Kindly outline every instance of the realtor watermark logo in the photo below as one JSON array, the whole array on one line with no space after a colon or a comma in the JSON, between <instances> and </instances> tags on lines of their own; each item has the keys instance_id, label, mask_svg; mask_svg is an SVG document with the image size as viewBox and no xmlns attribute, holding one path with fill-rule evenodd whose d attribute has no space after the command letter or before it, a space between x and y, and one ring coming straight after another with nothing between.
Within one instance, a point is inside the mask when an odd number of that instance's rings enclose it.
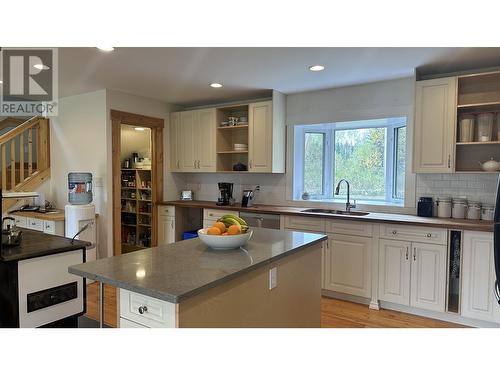
<instances>
[{"instance_id":1,"label":"realtor watermark logo","mask_svg":"<svg viewBox=\"0 0 500 375\"><path fill-rule=\"evenodd\" d=\"M0 116L21 116L26 117L39 116L56 116L58 111L58 56L56 48L1 48L1 61L0 80L2 81L0 95Z\"/></svg>"}]
</instances>

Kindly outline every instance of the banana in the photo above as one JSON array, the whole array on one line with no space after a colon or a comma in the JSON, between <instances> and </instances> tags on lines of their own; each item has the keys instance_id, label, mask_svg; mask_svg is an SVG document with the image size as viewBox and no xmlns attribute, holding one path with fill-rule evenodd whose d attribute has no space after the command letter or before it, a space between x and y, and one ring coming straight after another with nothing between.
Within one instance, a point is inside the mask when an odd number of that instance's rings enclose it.
<instances>
[{"instance_id":1,"label":"banana","mask_svg":"<svg viewBox=\"0 0 500 375\"><path fill-rule=\"evenodd\" d=\"M238 216L233 214L226 214L228 215L223 215L222 217L218 219L218 221L222 221L226 219L233 219L237 221L241 226L247 226L247 223L242 219Z\"/></svg>"}]
</instances>

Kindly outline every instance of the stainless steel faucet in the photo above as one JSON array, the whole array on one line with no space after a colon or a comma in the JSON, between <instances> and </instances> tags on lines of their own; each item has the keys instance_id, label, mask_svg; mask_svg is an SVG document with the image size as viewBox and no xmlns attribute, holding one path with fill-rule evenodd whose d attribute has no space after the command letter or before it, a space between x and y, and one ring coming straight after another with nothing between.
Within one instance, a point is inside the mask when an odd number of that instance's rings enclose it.
<instances>
[{"instance_id":1,"label":"stainless steel faucet","mask_svg":"<svg viewBox=\"0 0 500 375\"><path fill-rule=\"evenodd\" d=\"M346 211L349 212L350 212L351 208L356 208L356 203L355 199L353 204L350 203L350 186L349 182L345 179L341 179L338 183L335 190L335 195L339 195L340 190L340 186L343 181L346 183L347 187L347 192Z\"/></svg>"}]
</instances>

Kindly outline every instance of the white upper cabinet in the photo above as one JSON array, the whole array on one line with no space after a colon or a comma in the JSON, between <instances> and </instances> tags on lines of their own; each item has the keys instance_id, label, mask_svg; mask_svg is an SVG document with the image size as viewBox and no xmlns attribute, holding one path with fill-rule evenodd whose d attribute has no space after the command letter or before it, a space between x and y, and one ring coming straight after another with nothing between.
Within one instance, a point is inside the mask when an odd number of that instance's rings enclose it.
<instances>
[{"instance_id":1,"label":"white upper cabinet","mask_svg":"<svg viewBox=\"0 0 500 375\"><path fill-rule=\"evenodd\" d=\"M215 138L216 124L215 125L216 117L216 109L206 109L202 110L196 111L196 116L194 140L194 151L196 167L197 171L210 172L215 172L216 166L216 151L215 146L216 142Z\"/></svg>"},{"instance_id":2,"label":"white upper cabinet","mask_svg":"<svg viewBox=\"0 0 500 375\"><path fill-rule=\"evenodd\" d=\"M172 171L187 172L214 172L216 163L215 144L215 109L206 109L202 110L197 110L172 113L170 118L171 140L170 144L171 150L171 167Z\"/></svg>"},{"instance_id":3,"label":"white upper cabinet","mask_svg":"<svg viewBox=\"0 0 500 375\"><path fill-rule=\"evenodd\" d=\"M273 104L272 101L265 101L267 102L253 103L249 104L249 172L272 172L272 108Z\"/></svg>"},{"instance_id":4,"label":"white upper cabinet","mask_svg":"<svg viewBox=\"0 0 500 375\"><path fill-rule=\"evenodd\" d=\"M195 171L195 152L194 148L195 144L194 139L195 135L196 119L195 111L180 112L180 121L179 126L177 129L177 155L179 162L179 171Z\"/></svg>"},{"instance_id":5,"label":"white upper cabinet","mask_svg":"<svg viewBox=\"0 0 500 375\"><path fill-rule=\"evenodd\" d=\"M454 171L454 137L456 124L457 82L457 77L443 78L416 82L416 93L414 137L413 173L448 173Z\"/></svg>"},{"instance_id":6,"label":"white upper cabinet","mask_svg":"<svg viewBox=\"0 0 500 375\"><path fill-rule=\"evenodd\" d=\"M489 233L472 231L464 231L463 252L462 293L461 312L461 316L492 322L500 323L500 307L495 299L494 290L495 274L494 267L493 234Z\"/></svg>"}]
</instances>

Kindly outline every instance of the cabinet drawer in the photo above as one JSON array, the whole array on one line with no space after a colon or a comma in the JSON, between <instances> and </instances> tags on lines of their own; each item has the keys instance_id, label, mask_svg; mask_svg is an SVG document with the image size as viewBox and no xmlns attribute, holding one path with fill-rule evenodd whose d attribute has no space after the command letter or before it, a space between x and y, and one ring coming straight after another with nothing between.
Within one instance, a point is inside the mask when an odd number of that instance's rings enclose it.
<instances>
[{"instance_id":1,"label":"cabinet drawer","mask_svg":"<svg viewBox=\"0 0 500 375\"><path fill-rule=\"evenodd\" d=\"M238 211L221 210L215 209L204 209L204 219L212 220L216 220L220 217L228 214L239 215Z\"/></svg>"},{"instance_id":2,"label":"cabinet drawer","mask_svg":"<svg viewBox=\"0 0 500 375\"><path fill-rule=\"evenodd\" d=\"M120 289L120 317L124 318L133 322L149 327L154 327L175 328L175 304L160 300L122 289ZM141 314L139 310L143 307L145 311Z\"/></svg>"},{"instance_id":3,"label":"cabinet drawer","mask_svg":"<svg viewBox=\"0 0 500 375\"><path fill-rule=\"evenodd\" d=\"M326 232L329 233L340 234L353 235L367 237L372 237L373 232L373 228L372 224L364 222L359 221L341 220L326 220Z\"/></svg>"},{"instance_id":4,"label":"cabinet drawer","mask_svg":"<svg viewBox=\"0 0 500 375\"><path fill-rule=\"evenodd\" d=\"M32 230L43 231L43 220L39 219L31 218L27 218L27 228L32 229Z\"/></svg>"},{"instance_id":5,"label":"cabinet drawer","mask_svg":"<svg viewBox=\"0 0 500 375\"><path fill-rule=\"evenodd\" d=\"M420 227L408 225L381 225L380 230L380 238L391 239L397 239L407 241L412 241L426 243L446 245L447 243L447 230L443 229L428 227Z\"/></svg>"},{"instance_id":6,"label":"cabinet drawer","mask_svg":"<svg viewBox=\"0 0 500 375\"><path fill-rule=\"evenodd\" d=\"M145 326L134 322L127 319L121 318L120 319L120 328L149 328Z\"/></svg>"},{"instance_id":7,"label":"cabinet drawer","mask_svg":"<svg viewBox=\"0 0 500 375\"><path fill-rule=\"evenodd\" d=\"M175 206L158 206L158 214L161 216L166 216L175 217Z\"/></svg>"},{"instance_id":8,"label":"cabinet drawer","mask_svg":"<svg viewBox=\"0 0 500 375\"><path fill-rule=\"evenodd\" d=\"M325 223L324 219L314 218L299 216L284 216L284 229L311 231L317 233L325 233Z\"/></svg>"},{"instance_id":9,"label":"cabinet drawer","mask_svg":"<svg viewBox=\"0 0 500 375\"><path fill-rule=\"evenodd\" d=\"M28 223L27 218L28 217L17 216L13 216L14 220L15 218L16 227L27 228Z\"/></svg>"},{"instance_id":10,"label":"cabinet drawer","mask_svg":"<svg viewBox=\"0 0 500 375\"><path fill-rule=\"evenodd\" d=\"M49 221L45 220L43 223L43 232L49 234L55 234L56 230L55 229L56 226L54 221Z\"/></svg>"}]
</instances>

